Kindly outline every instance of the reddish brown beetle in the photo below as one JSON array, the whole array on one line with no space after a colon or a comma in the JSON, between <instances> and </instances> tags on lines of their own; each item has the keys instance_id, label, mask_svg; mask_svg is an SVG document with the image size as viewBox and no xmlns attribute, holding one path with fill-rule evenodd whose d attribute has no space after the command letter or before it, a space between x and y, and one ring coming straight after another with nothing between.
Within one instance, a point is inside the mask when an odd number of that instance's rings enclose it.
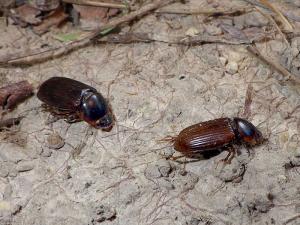
<instances>
[{"instance_id":1,"label":"reddish brown beetle","mask_svg":"<svg viewBox=\"0 0 300 225\"><path fill-rule=\"evenodd\" d=\"M37 94L37 97L48 106L50 107L53 113L67 116L67 122L73 122L83 120L91 125L96 128L100 128L106 130L110 130L113 124L113 117L110 109L105 99L97 90L90 86L75 80L69 78L61 77L52 77L46 81L41 85Z\"/></svg>"},{"instance_id":2,"label":"reddish brown beetle","mask_svg":"<svg viewBox=\"0 0 300 225\"><path fill-rule=\"evenodd\" d=\"M229 119L231 118L221 118L217 119L199 123L186 128L181 131L178 136L164 139L171 141L174 145L174 150L181 152L184 156L193 158L198 154L204 154L216 149L229 151L229 153L223 161L229 162L234 156L235 152L232 144L242 144L242 143L253 146L262 143L264 139L260 131L251 123L245 119L237 118ZM173 158L179 158L183 156L178 157Z\"/></svg>"}]
</instances>

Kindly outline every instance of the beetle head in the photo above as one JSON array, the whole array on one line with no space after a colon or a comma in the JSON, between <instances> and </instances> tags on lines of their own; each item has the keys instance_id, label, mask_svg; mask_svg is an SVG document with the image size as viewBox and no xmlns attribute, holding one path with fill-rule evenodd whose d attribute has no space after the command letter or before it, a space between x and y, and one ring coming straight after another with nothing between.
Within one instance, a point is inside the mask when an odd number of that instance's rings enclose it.
<instances>
[{"instance_id":1,"label":"beetle head","mask_svg":"<svg viewBox=\"0 0 300 225\"><path fill-rule=\"evenodd\" d=\"M236 132L241 141L245 142L246 144L253 145L261 144L264 140L264 139L260 131L251 123L244 119L238 118L234 118L234 123L236 128Z\"/></svg>"},{"instance_id":2,"label":"beetle head","mask_svg":"<svg viewBox=\"0 0 300 225\"><path fill-rule=\"evenodd\" d=\"M97 92L90 91L86 91L83 95L82 97L80 109L82 117L82 119L90 124L94 127L98 129L108 130L108 131L112 128L113 122L112 116L108 106L105 100L101 94Z\"/></svg>"}]
</instances>

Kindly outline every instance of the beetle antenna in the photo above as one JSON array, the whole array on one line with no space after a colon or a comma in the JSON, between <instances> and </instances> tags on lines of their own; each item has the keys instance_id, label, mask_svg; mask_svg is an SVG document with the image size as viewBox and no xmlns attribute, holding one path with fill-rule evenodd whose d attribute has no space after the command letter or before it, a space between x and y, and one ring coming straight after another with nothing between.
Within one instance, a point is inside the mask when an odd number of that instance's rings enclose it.
<instances>
[{"instance_id":1,"label":"beetle antenna","mask_svg":"<svg viewBox=\"0 0 300 225\"><path fill-rule=\"evenodd\" d=\"M156 142L160 143L164 142L168 142L173 143L175 141L176 137L177 136L171 136L169 135L165 137L156 141Z\"/></svg>"}]
</instances>

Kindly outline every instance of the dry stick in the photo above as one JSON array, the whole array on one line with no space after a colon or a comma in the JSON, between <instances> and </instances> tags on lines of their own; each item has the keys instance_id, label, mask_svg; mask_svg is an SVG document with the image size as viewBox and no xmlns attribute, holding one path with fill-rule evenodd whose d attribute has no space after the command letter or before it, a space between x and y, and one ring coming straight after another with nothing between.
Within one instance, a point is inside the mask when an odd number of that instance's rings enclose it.
<instances>
[{"instance_id":1,"label":"dry stick","mask_svg":"<svg viewBox=\"0 0 300 225\"><path fill-rule=\"evenodd\" d=\"M123 34L111 34L96 41L99 43L116 43L127 44L137 42L151 42L155 41L169 44L188 45L197 45L213 43L229 44L236 45L246 44L250 44L254 42L259 42L266 39L270 34L266 32L265 36L258 36L250 40L248 39L237 39L227 34L223 35L218 35L214 36L210 35L202 34L192 37L182 36L174 36L157 34L147 33L127 33Z\"/></svg>"},{"instance_id":2,"label":"dry stick","mask_svg":"<svg viewBox=\"0 0 300 225\"><path fill-rule=\"evenodd\" d=\"M288 30L288 31L292 32L293 31L293 27L290 23L280 11L267 0L260 0L260 2L264 5L269 8L279 16L279 18L284 25L285 23L285 25Z\"/></svg>"},{"instance_id":3,"label":"dry stick","mask_svg":"<svg viewBox=\"0 0 300 225\"><path fill-rule=\"evenodd\" d=\"M76 4L81 5L94 6L99 7L114 8L123 9L127 9L128 7L124 4L115 3L109 2L103 2L92 0L62 0L63 2L68 3Z\"/></svg>"},{"instance_id":4,"label":"dry stick","mask_svg":"<svg viewBox=\"0 0 300 225\"><path fill-rule=\"evenodd\" d=\"M272 16L269 15L263 12L259 8L255 6L255 9L264 16L275 26L277 30L281 35L283 39L287 45L288 46L290 46L289 42L287 41L286 37L281 30L277 24L272 17Z\"/></svg>"},{"instance_id":5,"label":"dry stick","mask_svg":"<svg viewBox=\"0 0 300 225\"><path fill-rule=\"evenodd\" d=\"M251 108L252 100L253 88L252 84L249 84L247 88L245 101L244 104L244 110L243 115L245 118L249 118L251 115Z\"/></svg>"},{"instance_id":6,"label":"dry stick","mask_svg":"<svg viewBox=\"0 0 300 225\"><path fill-rule=\"evenodd\" d=\"M285 80L289 80L291 79L300 84L300 78L299 78L292 74L286 69L281 65L279 63L273 62L274 61L270 58L266 56L263 56L255 46L248 46L247 49L250 52L263 61L268 64L283 75L287 79Z\"/></svg>"},{"instance_id":7,"label":"dry stick","mask_svg":"<svg viewBox=\"0 0 300 225\"><path fill-rule=\"evenodd\" d=\"M90 44L93 39L101 35L102 32L108 29L111 29L121 25L122 24L129 22L139 17L141 17L154 10L162 6L175 2L177 0L159 0L147 5L136 11L129 13L129 14L113 20L109 22L105 25L100 28L93 31L87 36L82 39L71 42L65 45L53 48L32 54L20 56L16 56L15 58L0 58L0 65L26 65L38 62L42 62L52 58L58 57L68 53L74 50Z\"/></svg>"},{"instance_id":8,"label":"dry stick","mask_svg":"<svg viewBox=\"0 0 300 225\"><path fill-rule=\"evenodd\" d=\"M296 215L291 218L287 220L283 223L285 225L293 221L293 220L297 220L295 219L300 218L300 214Z\"/></svg>"},{"instance_id":9,"label":"dry stick","mask_svg":"<svg viewBox=\"0 0 300 225\"><path fill-rule=\"evenodd\" d=\"M273 14L274 14L274 11L273 11L268 7L267 6L257 2L253 0L244 0L244 1L249 3L250 4L258 6L264 9ZM290 19L291 20L296 21L298 20L295 20L292 16L288 14L283 12L284 16Z\"/></svg>"},{"instance_id":10,"label":"dry stick","mask_svg":"<svg viewBox=\"0 0 300 225\"><path fill-rule=\"evenodd\" d=\"M215 43L235 45L250 44L254 42L259 42L268 37L268 33L266 36L256 38L251 40L247 39L234 39L229 35L226 34L224 35L213 36L204 34L198 35L194 37L178 36L164 36L159 34L139 33L126 33L124 34L111 34L105 37L101 37L95 41L98 43L114 43L127 44L139 42L143 42L147 43L156 41L169 44L188 45L188 46L193 45L211 44ZM12 54L2 58L0 58L0 65L27 65L39 62L44 61L48 59L60 56L68 52L84 46L90 43L90 39L86 39L79 42L74 41L67 45L59 47L49 49L42 51L39 49L33 50L29 55L24 52Z\"/></svg>"},{"instance_id":11,"label":"dry stick","mask_svg":"<svg viewBox=\"0 0 300 225\"><path fill-rule=\"evenodd\" d=\"M251 9L246 8L227 10L229 11L213 10L207 10L191 8L183 7L177 7L167 6L165 7L164 7L155 11L156 13L167 14L181 14L196 15L201 14L211 16L231 16L240 15L253 10Z\"/></svg>"}]
</instances>

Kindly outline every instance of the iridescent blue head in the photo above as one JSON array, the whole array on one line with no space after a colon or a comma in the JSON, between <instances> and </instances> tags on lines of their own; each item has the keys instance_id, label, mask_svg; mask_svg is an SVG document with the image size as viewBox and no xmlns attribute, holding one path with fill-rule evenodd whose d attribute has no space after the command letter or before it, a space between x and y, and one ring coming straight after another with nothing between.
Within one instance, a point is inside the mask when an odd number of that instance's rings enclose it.
<instances>
[{"instance_id":1,"label":"iridescent blue head","mask_svg":"<svg viewBox=\"0 0 300 225\"><path fill-rule=\"evenodd\" d=\"M246 144L255 145L262 143L264 140L264 139L261 133L253 124L248 121L244 119L238 118L234 118L233 120L234 122L236 131L235 131L241 141L245 142Z\"/></svg>"},{"instance_id":2,"label":"iridescent blue head","mask_svg":"<svg viewBox=\"0 0 300 225\"><path fill-rule=\"evenodd\" d=\"M94 127L98 129L99 128L106 130L112 128L113 122L112 115L106 102L106 101L100 93L94 91L88 90L83 92L82 97L80 108L80 115L83 120L87 122Z\"/></svg>"}]
</instances>

